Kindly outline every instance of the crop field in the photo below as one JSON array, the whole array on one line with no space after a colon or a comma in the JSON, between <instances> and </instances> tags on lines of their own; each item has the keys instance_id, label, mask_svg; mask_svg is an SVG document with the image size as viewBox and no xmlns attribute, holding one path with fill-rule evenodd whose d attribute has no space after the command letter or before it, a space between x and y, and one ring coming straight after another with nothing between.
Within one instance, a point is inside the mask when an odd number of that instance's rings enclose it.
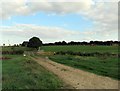
<instances>
[{"instance_id":1,"label":"crop field","mask_svg":"<svg viewBox=\"0 0 120 91\"><path fill-rule=\"evenodd\" d=\"M67 51L80 52L91 52L89 53L94 52L101 52L99 53L109 52L115 54L113 53L118 53L118 46L88 46L90 45L86 46L72 45L71 46L69 45L65 46L42 46L42 49L45 51L57 52L60 51Z\"/></svg>"},{"instance_id":2,"label":"crop field","mask_svg":"<svg viewBox=\"0 0 120 91\"><path fill-rule=\"evenodd\" d=\"M2 84L2 88L3 90L6 89L52 89L50 88L55 89L60 88L62 84L62 81L57 77L53 74L45 69L34 61L32 60L28 57L23 57L23 55L3 55L4 59L2 61L2 82L3 80Z\"/></svg>"},{"instance_id":3,"label":"crop field","mask_svg":"<svg viewBox=\"0 0 120 91\"><path fill-rule=\"evenodd\" d=\"M77 55L61 54L63 55L59 54L54 54L56 55L49 56L50 59L56 62L66 65L79 69L94 73L98 75L100 75L110 77L114 79L120 79L119 76L120 74L118 74L118 66L119 62L118 60L118 56L105 55L99 56L98 55L94 56L81 56ZM42 49L46 51L57 52L62 52L60 51L64 52L66 51L77 52L90 53L97 52L106 54L107 53L114 54L118 54L118 46L43 46Z\"/></svg>"}]
</instances>

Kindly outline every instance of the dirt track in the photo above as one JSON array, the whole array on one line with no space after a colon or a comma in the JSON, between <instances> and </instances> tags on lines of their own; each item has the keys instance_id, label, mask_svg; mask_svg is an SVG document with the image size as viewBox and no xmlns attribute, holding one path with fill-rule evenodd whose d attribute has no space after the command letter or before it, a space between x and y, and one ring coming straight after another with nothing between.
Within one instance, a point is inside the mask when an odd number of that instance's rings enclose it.
<instances>
[{"instance_id":1,"label":"dirt track","mask_svg":"<svg viewBox=\"0 0 120 91\"><path fill-rule=\"evenodd\" d=\"M54 62L46 58L42 58L41 57L37 58L31 58L48 70L54 73L55 74L67 84L68 84L74 88L79 89L118 89L118 81L114 80L110 78L96 75L92 73L87 72L77 69L67 66Z\"/></svg>"}]
</instances>

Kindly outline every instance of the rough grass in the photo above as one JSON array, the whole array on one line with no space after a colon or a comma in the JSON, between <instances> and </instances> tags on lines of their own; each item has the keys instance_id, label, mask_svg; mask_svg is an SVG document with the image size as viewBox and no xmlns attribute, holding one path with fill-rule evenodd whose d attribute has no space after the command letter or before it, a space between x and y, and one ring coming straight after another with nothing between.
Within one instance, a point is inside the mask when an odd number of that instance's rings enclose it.
<instances>
[{"instance_id":1,"label":"rough grass","mask_svg":"<svg viewBox=\"0 0 120 91\"><path fill-rule=\"evenodd\" d=\"M57 78L59 77L57 77L53 74L46 70L41 66L34 61L27 57L26 58L21 55L3 55L5 56L13 58L9 60L3 60L2 63L2 81L3 81L2 85L2 89L57 89L61 87L62 83L62 81Z\"/></svg>"},{"instance_id":2,"label":"rough grass","mask_svg":"<svg viewBox=\"0 0 120 91\"><path fill-rule=\"evenodd\" d=\"M67 51L80 52L90 52L88 53L95 52L101 52L102 53L107 52L114 53L118 53L118 46L86 46L72 45L68 45L66 46L42 46L42 49L45 51L57 52L60 51Z\"/></svg>"},{"instance_id":3,"label":"rough grass","mask_svg":"<svg viewBox=\"0 0 120 91\"><path fill-rule=\"evenodd\" d=\"M118 75L118 58L112 57L84 57L78 56L62 55L53 55L55 56L50 56L49 58L54 61L62 64L70 66L76 68L84 70L90 72L94 73L99 75L106 76L116 79L119 79L120 81L120 77Z\"/></svg>"}]
</instances>

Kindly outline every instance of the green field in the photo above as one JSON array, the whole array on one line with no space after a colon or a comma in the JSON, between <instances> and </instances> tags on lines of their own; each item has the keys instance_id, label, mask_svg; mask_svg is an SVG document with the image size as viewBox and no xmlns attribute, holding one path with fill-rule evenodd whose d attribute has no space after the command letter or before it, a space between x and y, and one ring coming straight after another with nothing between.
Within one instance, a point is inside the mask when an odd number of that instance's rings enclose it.
<instances>
[{"instance_id":1,"label":"green field","mask_svg":"<svg viewBox=\"0 0 120 91\"><path fill-rule=\"evenodd\" d=\"M84 70L90 72L100 75L110 77L114 79L120 79L118 75L118 63L119 65L118 57L116 56L112 57L114 56L81 56L73 55L75 56L71 55L65 55L55 54L57 55L53 55L49 56L50 59L56 62L70 66L76 68ZM44 46L41 48L45 51L56 52L64 51L62 52L67 51L79 52L92 53L94 52L105 53L118 54L118 46Z\"/></svg>"},{"instance_id":2,"label":"green field","mask_svg":"<svg viewBox=\"0 0 120 91\"><path fill-rule=\"evenodd\" d=\"M60 51L67 51L80 52L101 52L99 53L109 52L115 54L113 53L118 53L118 46L80 46L76 45L72 45L70 46L42 46L42 49L45 51L57 52Z\"/></svg>"},{"instance_id":3,"label":"green field","mask_svg":"<svg viewBox=\"0 0 120 91\"><path fill-rule=\"evenodd\" d=\"M2 73L3 71L2 76L2 89L57 89L61 87L62 85L62 81L57 78L59 77L57 77L53 74L48 71L34 61L27 57L26 58L21 55L3 55L6 57L12 58L8 60L3 60L2 63Z\"/></svg>"}]
</instances>

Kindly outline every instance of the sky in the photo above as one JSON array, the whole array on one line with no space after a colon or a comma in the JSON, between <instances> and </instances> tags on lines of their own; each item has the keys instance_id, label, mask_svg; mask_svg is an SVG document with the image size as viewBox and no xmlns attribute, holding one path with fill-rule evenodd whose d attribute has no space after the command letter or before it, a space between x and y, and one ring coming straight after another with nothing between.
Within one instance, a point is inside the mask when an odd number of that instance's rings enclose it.
<instances>
[{"instance_id":1,"label":"sky","mask_svg":"<svg viewBox=\"0 0 120 91\"><path fill-rule=\"evenodd\" d=\"M92 41L90 40L96 41L94 40L101 41L114 40L118 40L118 0L69 0L69 2L66 0L37 0L5 0L0 0L1 1L0 6L0 38L3 40L0 40L0 45L4 44L4 42L7 46L9 43L12 44L19 44L23 42L24 41L28 41L30 38L35 36L40 38L43 42L44 43L48 43L58 41L62 41L64 40L68 42L71 41Z\"/></svg>"}]
</instances>

